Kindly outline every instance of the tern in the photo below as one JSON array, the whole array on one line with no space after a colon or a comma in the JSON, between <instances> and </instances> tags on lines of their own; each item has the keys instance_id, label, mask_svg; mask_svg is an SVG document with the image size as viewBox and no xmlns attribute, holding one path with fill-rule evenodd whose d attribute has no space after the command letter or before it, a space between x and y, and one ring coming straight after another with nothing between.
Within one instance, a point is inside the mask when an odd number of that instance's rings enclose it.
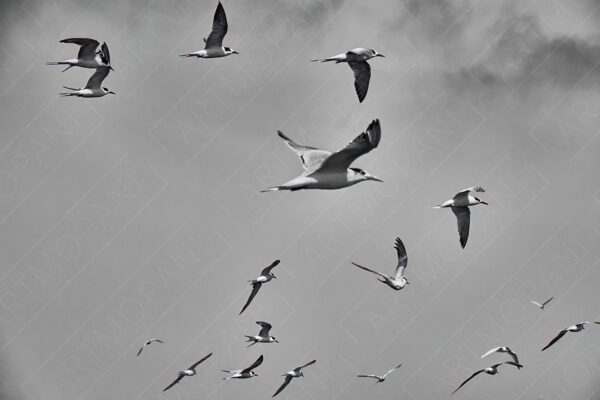
<instances>
[{"instance_id":1,"label":"tern","mask_svg":"<svg viewBox=\"0 0 600 400\"><path fill-rule=\"evenodd\" d=\"M370 374L366 375L364 374L360 374L356 376L358 377L369 378L373 378L378 380L374 383L380 383L384 382L386 378L390 373L399 368L403 365L401 364L400 364L396 366L396 367L389 370L383 375L381 376Z\"/></svg>"},{"instance_id":2,"label":"tern","mask_svg":"<svg viewBox=\"0 0 600 400\"><path fill-rule=\"evenodd\" d=\"M482 359L496 352L501 353L506 353L511 356L514 362L515 363L520 365L517 354L510 349L510 348L506 346L503 346L499 347L493 348L481 356Z\"/></svg>"},{"instance_id":3,"label":"tern","mask_svg":"<svg viewBox=\"0 0 600 400\"><path fill-rule=\"evenodd\" d=\"M510 362L506 362L495 364L490 367L482 369L474 373L468 378L455 390L451 393L454 394L469 381L481 373L484 372L489 375L494 375L498 374L498 367L504 364L516 366L519 369L523 366L515 362L509 361Z\"/></svg>"},{"instance_id":4,"label":"tern","mask_svg":"<svg viewBox=\"0 0 600 400\"><path fill-rule=\"evenodd\" d=\"M278 395L291 381L294 378L300 377L304 377L304 375L302 371L302 369L315 363L316 361L317 360L313 360L309 362L290 371L289 371L282 375L283 376L285 377L283 384L279 387L272 397L274 397Z\"/></svg>"},{"instance_id":5,"label":"tern","mask_svg":"<svg viewBox=\"0 0 600 400\"><path fill-rule=\"evenodd\" d=\"M109 72L109 67L98 67L95 72L90 78L84 88L74 88L63 86L64 89L72 90L72 92L63 92L59 94L62 96L73 96L91 98L98 97L102 97L108 94L117 94L105 87L101 87L102 81L105 79Z\"/></svg>"},{"instance_id":6,"label":"tern","mask_svg":"<svg viewBox=\"0 0 600 400\"><path fill-rule=\"evenodd\" d=\"M458 229L460 239L460 243L463 249L466 245L469 234L470 220L470 211L468 207L479 204L489 205L488 203L470 194L473 192L486 192L481 186L473 186L459 192L451 199L440 205L435 206L432 208L445 208L450 207L456 216L457 217Z\"/></svg>"},{"instance_id":7,"label":"tern","mask_svg":"<svg viewBox=\"0 0 600 400\"><path fill-rule=\"evenodd\" d=\"M146 341L139 350L137 354L139 357L145 347L150 345L153 342L162 343L160 344L165 343L160 339L153 338Z\"/></svg>"},{"instance_id":8,"label":"tern","mask_svg":"<svg viewBox=\"0 0 600 400\"><path fill-rule=\"evenodd\" d=\"M392 277L360 265L356 263L352 262L352 264L362 269L377 275L384 279L377 279L381 282L396 290L400 290L405 287L405 285L409 283L404 276L404 272L407 265L407 254L404 245L399 237L397 237L395 243L395 247L397 254L398 261L396 268L395 275Z\"/></svg>"},{"instance_id":9,"label":"tern","mask_svg":"<svg viewBox=\"0 0 600 400\"><path fill-rule=\"evenodd\" d=\"M270 335L269 332L272 327L272 325L266 322L260 321L255 322L262 327L258 335L254 336L244 335L248 338L247 342L253 342L246 347L250 347L257 343L272 343L274 342L279 343L276 338Z\"/></svg>"},{"instance_id":10,"label":"tern","mask_svg":"<svg viewBox=\"0 0 600 400\"><path fill-rule=\"evenodd\" d=\"M576 324L575 324L567 328L560 331L557 336L550 341L542 350L543 351L550 347L559 340L568 332L579 332L585 330L584 325L593 323L596 324L600 324L600 322L594 322L586 321Z\"/></svg>"},{"instance_id":11,"label":"tern","mask_svg":"<svg viewBox=\"0 0 600 400\"><path fill-rule=\"evenodd\" d=\"M195 52L179 55L183 57L214 58L223 57L233 54L240 54L229 47L223 47L222 42L228 30L228 25L225 11L220 1L214 15L212 30L207 39L203 38L205 45L204 49Z\"/></svg>"},{"instance_id":12,"label":"tern","mask_svg":"<svg viewBox=\"0 0 600 400\"><path fill-rule=\"evenodd\" d=\"M210 357L213 353L211 353L206 356L197 362L195 363L186 370L178 372L178 377L170 384L164 389L163 388L163 392L166 391L181 381L184 377L196 375L196 367Z\"/></svg>"},{"instance_id":13,"label":"tern","mask_svg":"<svg viewBox=\"0 0 600 400\"><path fill-rule=\"evenodd\" d=\"M552 297L550 298L544 302L540 304L539 302L532 300L530 300L531 303L535 305L542 310L544 310L545 306L550 302L552 301L554 297Z\"/></svg>"},{"instance_id":14,"label":"tern","mask_svg":"<svg viewBox=\"0 0 600 400\"><path fill-rule=\"evenodd\" d=\"M305 170L304 173L282 185L265 189L260 192L283 190L295 191L302 189L338 189L350 186L360 182L370 180L382 182L382 180L359 168L350 168L351 164L358 158L376 148L380 142L381 132L379 120L376 119L370 123L366 131L358 135L355 139L340 150L333 153L312 147L302 145L294 141L279 131L278 134L299 157Z\"/></svg>"},{"instance_id":15,"label":"tern","mask_svg":"<svg viewBox=\"0 0 600 400\"><path fill-rule=\"evenodd\" d=\"M240 316L249 305L260 289L262 284L270 281L277 277L270 271L280 263L280 260L275 260L272 264L262 270L260 276L253 280L249 281L253 288L251 293L245 304L239 314Z\"/></svg>"},{"instance_id":16,"label":"tern","mask_svg":"<svg viewBox=\"0 0 600 400\"><path fill-rule=\"evenodd\" d=\"M77 58L56 62L47 62L46 65L69 65L61 72L63 72L75 66L86 68L92 68L107 67L112 70L110 62L110 54L106 43L102 43L100 50L95 51L99 44L98 40L87 38L70 38L59 41L62 43L73 43L80 46L79 52Z\"/></svg>"},{"instance_id":17,"label":"tern","mask_svg":"<svg viewBox=\"0 0 600 400\"><path fill-rule=\"evenodd\" d=\"M224 372L231 373L232 375L223 379L223 380L236 379L245 379L254 377L258 375L252 370L262 364L263 360L263 355L260 356L253 364L248 367L244 369L234 370L221 370Z\"/></svg>"},{"instance_id":18,"label":"tern","mask_svg":"<svg viewBox=\"0 0 600 400\"><path fill-rule=\"evenodd\" d=\"M349 51L329 58L323 59L312 60L312 62L326 62L335 61L336 64L344 62L348 63L354 74L354 86L360 103L362 102L366 96L368 89L370 80L371 72L370 66L368 60L375 57L385 57L385 56L372 49L360 48L356 48Z\"/></svg>"}]
</instances>

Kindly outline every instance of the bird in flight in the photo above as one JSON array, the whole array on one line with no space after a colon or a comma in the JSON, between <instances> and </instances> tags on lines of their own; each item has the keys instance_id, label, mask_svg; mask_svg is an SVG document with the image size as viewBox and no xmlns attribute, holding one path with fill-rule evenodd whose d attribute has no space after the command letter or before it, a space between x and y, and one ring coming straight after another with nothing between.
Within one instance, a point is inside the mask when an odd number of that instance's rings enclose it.
<instances>
[{"instance_id":1,"label":"bird in flight","mask_svg":"<svg viewBox=\"0 0 600 400\"><path fill-rule=\"evenodd\" d=\"M476 376L484 372L489 375L494 375L498 374L498 367L505 364L507 365L511 365L515 366L519 369L523 366L515 362L509 361L507 362L506 362L495 364L490 367L485 368L475 372L471 376L461 383L459 387L452 392L452 394L454 394L468 382Z\"/></svg>"},{"instance_id":2,"label":"bird in flight","mask_svg":"<svg viewBox=\"0 0 600 400\"><path fill-rule=\"evenodd\" d=\"M491 349L481 356L482 359L494 353L506 353L511 356L511 357L515 363L520 365L517 354L510 349L510 348L506 346L502 346L500 347L496 347Z\"/></svg>"},{"instance_id":3,"label":"bird in flight","mask_svg":"<svg viewBox=\"0 0 600 400\"><path fill-rule=\"evenodd\" d=\"M105 87L100 87L103 81L109 73L109 67L98 67L95 72L90 78L84 88L74 88L63 86L63 88L73 91L71 92L65 92L59 93L62 97L69 96L73 96L89 98L102 97L108 94L117 94Z\"/></svg>"},{"instance_id":4,"label":"bird in flight","mask_svg":"<svg viewBox=\"0 0 600 400\"><path fill-rule=\"evenodd\" d=\"M369 180L382 182L382 180L359 168L350 168L351 164L358 158L376 148L380 142L381 132L379 119L372 121L366 130L340 150L334 153L312 147L302 145L294 141L278 130L278 134L292 150L296 152L300 159L305 171L299 176L282 185L262 190L262 192L285 190L295 191L302 189L337 189L347 187L363 181Z\"/></svg>"},{"instance_id":5,"label":"bird in flight","mask_svg":"<svg viewBox=\"0 0 600 400\"><path fill-rule=\"evenodd\" d=\"M224 380L235 379L244 379L251 378L255 376L259 376L252 370L262 364L263 360L263 355L260 355L258 359L254 363L248 367L244 369L234 370L223 370L221 371L229 373L233 375L222 379Z\"/></svg>"},{"instance_id":6,"label":"bird in flight","mask_svg":"<svg viewBox=\"0 0 600 400\"><path fill-rule=\"evenodd\" d=\"M99 41L88 38L69 38L59 41L62 43L72 43L80 46L79 52L77 58L54 62L47 62L46 65L69 65L61 72L63 72L75 66L86 68L92 68L96 69L102 67L107 67L112 70L110 62L110 55L107 44L104 42L101 46L99 51L95 51L99 45Z\"/></svg>"},{"instance_id":7,"label":"bird in flight","mask_svg":"<svg viewBox=\"0 0 600 400\"><path fill-rule=\"evenodd\" d=\"M530 300L531 303L535 305L542 310L544 310L545 306L550 302L552 301L554 297L550 297L549 299L544 302L540 304L539 302L532 300Z\"/></svg>"},{"instance_id":8,"label":"bird in flight","mask_svg":"<svg viewBox=\"0 0 600 400\"><path fill-rule=\"evenodd\" d=\"M378 380L374 383L380 383L384 382L386 378L390 373L399 368L403 365L401 363L394 368L391 369L387 371L384 375L380 376L372 374L360 374L356 376L358 377L369 378L373 378Z\"/></svg>"},{"instance_id":9,"label":"bird in flight","mask_svg":"<svg viewBox=\"0 0 600 400\"><path fill-rule=\"evenodd\" d=\"M272 264L262 270L260 276L253 280L249 281L252 286L252 291L250 295L242 309L239 314L240 315L242 314L252 301L260 289L263 283L268 282L277 277L270 271L280 263L280 260L275 260Z\"/></svg>"},{"instance_id":10,"label":"bird in flight","mask_svg":"<svg viewBox=\"0 0 600 400\"><path fill-rule=\"evenodd\" d=\"M305 377L302 371L302 369L315 363L316 361L317 360L313 360L309 362L290 371L289 371L282 375L283 376L285 377L283 383L272 396L273 397L277 396L280 392L284 390L286 386L290 383L293 378L301 377Z\"/></svg>"},{"instance_id":11,"label":"bird in flight","mask_svg":"<svg viewBox=\"0 0 600 400\"><path fill-rule=\"evenodd\" d=\"M204 49L195 52L179 55L183 57L214 58L223 57L233 54L240 54L229 47L224 47L222 44L224 38L228 30L228 25L225 12L221 2L219 2L216 10L214 16L212 29L208 37L203 39L205 44Z\"/></svg>"},{"instance_id":12,"label":"bird in flight","mask_svg":"<svg viewBox=\"0 0 600 400\"><path fill-rule=\"evenodd\" d=\"M323 59L312 60L312 62L326 62L335 61L336 64L344 62L348 63L354 74L354 84L356 93L361 104L366 96L368 90L371 74L371 69L368 60L375 57L385 57L385 56L372 49L360 48L356 48L349 51L329 58Z\"/></svg>"},{"instance_id":13,"label":"bird in flight","mask_svg":"<svg viewBox=\"0 0 600 400\"><path fill-rule=\"evenodd\" d=\"M163 392L166 391L181 381L184 377L196 375L196 367L210 357L213 353L211 353L206 356L197 362L195 363L186 370L178 372L178 375L176 379L170 384L165 388L164 387Z\"/></svg>"},{"instance_id":14,"label":"bird in flight","mask_svg":"<svg viewBox=\"0 0 600 400\"><path fill-rule=\"evenodd\" d=\"M381 282L396 290L399 290L405 287L405 285L409 283L405 277L404 274L407 264L407 254L404 245L399 237L397 237L395 243L395 247L397 254L398 261L396 266L395 275L392 277L360 265L356 263L352 262L352 264L362 269L377 275L384 279L377 279Z\"/></svg>"},{"instance_id":15,"label":"bird in flight","mask_svg":"<svg viewBox=\"0 0 600 400\"><path fill-rule=\"evenodd\" d=\"M473 186L459 192L451 199L440 205L435 206L432 208L445 208L450 207L456 216L457 217L458 229L460 239L460 243L463 249L465 247L469 236L470 218L470 211L468 207L479 204L489 205L488 203L470 194L473 192L486 192L481 186Z\"/></svg>"},{"instance_id":16,"label":"bird in flight","mask_svg":"<svg viewBox=\"0 0 600 400\"><path fill-rule=\"evenodd\" d=\"M150 345L153 342L162 343L160 344L165 343L160 339L153 338L148 340L142 345L142 346L137 353L137 356L141 356L140 355L145 347Z\"/></svg>"},{"instance_id":17,"label":"bird in flight","mask_svg":"<svg viewBox=\"0 0 600 400\"><path fill-rule=\"evenodd\" d=\"M568 328L561 330L556 337L551 340L542 350L543 351L547 349L557 342L559 340L568 332L579 332L584 330L586 324L590 324L592 323L596 324L600 324L600 322L593 322L585 321L568 327Z\"/></svg>"},{"instance_id":18,"label":"bird in flight","mask_svg":"<svg viewBox=\"0 0 600 400\"><path fill-rule=\"evenodd\" d=\"M260 321L255 322L262 327L258 335L254 336L244 335L248 338L247 342L253 342L246 347L250 347L257 343L272 343L274 342L279 343L276 338L269 334L272 325L266 322Z\"/></svg>"}]
</instances>

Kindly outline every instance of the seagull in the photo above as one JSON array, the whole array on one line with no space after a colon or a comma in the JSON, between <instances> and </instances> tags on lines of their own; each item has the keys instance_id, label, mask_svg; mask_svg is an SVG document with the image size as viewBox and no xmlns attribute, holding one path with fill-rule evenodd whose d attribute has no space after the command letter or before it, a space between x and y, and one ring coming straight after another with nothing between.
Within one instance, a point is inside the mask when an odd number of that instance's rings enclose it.
<instances>
[{"instance_id":1,"label":"seagull","mask_svg":"<svg viewBox=\"0 0 600 400\"><path fill-rule=\"evenodd\" d=\"M221 370L224 372L231 373L232 375L223 379L223 380L236 379L244 379L251 378L255 376L259 376L252 370L262 364L263 360L263 355L260 356L253 364L248 367L244 369L234 370Z\"/></svg>"},{"instance_id":2,"label":"seagull","mask_svg":"<svg viewBox=\"0 0 600 400\"><path fill-rule=\"evenodd\" d=\"M196 367L210 357L213 353L211 353L206 356L197 362L195 363L186 370L178 372L178 377L170 384L164 389L163 388L163 392L166 391L181 381L184 377L196 375Z\"/></svg>"},{"instance_id":3,"label":"seagull","mask_svg":"<svg viewBox=\"0 0 600 400\"><path fill-rule=\"evenodd\" d=\"M280 186L273 187L260 191L263 192L285 190L295 191L302 189L337 189L347 187L363 181L371 180L381 182L382 180L358 168L349 168L352 163L359 157L369 152L378 146L380 140L381 132L379 120L377 119L370 123L366 131L358 135L355 139L340 150L333 153L315 148L302 145L294 141L278 130L278 134L299 157L305 170L301 175Z\"/></svg>"},{"instance_id":4,"label":"seagull","mask_svg":"<svg viewBox=\"0 0 600 400\"><path fill-rule=\"evenodd\" d=\"M255 322L262 327L258 335L254 336L244 335L248 338L247 342L252 342L247 348L257 343L272 343L274 342L279 343L275 337L269 335L269 332L272 327L272 325L266 322L260 321Z\"/></svg>"},{"instance_id":5,"label":"seagull","mask_svg":"<svg viewBox=\"0 0 600 400\"><path fill-rule=\"evenodd\" d=\"M548 303L553 300L554 297L549 298L549 299L542 303L541 304L536 301L532 300L530 300L530 302L538 307L542 310L543 310Z\"/></svg>"},{"instance_id":6,"label":"seagull","mask_svg":"<svg viewBox=\"0 0 600 400\"><path fill-rule=\"evenodd\" d=\"M105 87L101 87L102 81L105 79L109 72L109 67L98 67L95 72L90 78L84 88L74 88L63 86L63 88L74 91L72 92L63 92L59 94L62 96L73 96L90 98L97 97L102 97L108 94L117 94Z\"/></svg>"},{"instance_id":7,"label":"seagull","mask_svg":"<svg viewBox=\"0 0 600 400\"><path fill-rule=\"evenodd\" d=\"M584 330L584 325L593 323L596 324L600 324L600 322L594 322L586 321L576 324L575 324L567 328L560 331L557 336L548 343L542 350L543 351L550 347L560 339L568 332L579 332Z\"/></svg>"},{"instance_id":8,"label":"seagull","mask_svg":"<svg viewBox=\"0 0 600 400\"><path fill-rule=\"evenodd\" d=\"M77 58L56 62L47 62L46 65L69 65L61 72L63 72L75 66L86 68L92 68L107 67L111 69L110 58L108 47L105 42L101 46L100 51L95 51L99 44L98 40L87 38L69 38L59 41L62 43L73 43L80 46L79 52Z\"/></svg>"},{"instance_id":9,"label":"seagull","mask_svg":"<svg viewBox=\"0 0 600 400\"><path fill-rule=\"evenodd\" d=\"M463 382L461 384L457 389L452 392L452 394L456 393L459 389L465 385L465 384L476 376L483 372L490 375L494 375L498 374L498 367L504 364L516 366L519 369L523 366L515 362L509 361L507 362L506 362L495 364L490 367L483 369L480 370L474 373L467 379Z\"/></svg>"},{"instance_id":10,"label":"seagull","mask_svg":"<svg viewBox=\"0 0 600 400\"><path fill-rule=\"evenodd\" d=\"M228 25L225 12L221 2L219 2L214 16L212 30L208 37L208 39L204 38L205 48L192 53L179 55L183 57L214 58L223 57L233 54L240 54L229 47L222 47L223 38L224 38L228 30Z\"/></svg>"},{"instance_id":11,"label":"seagull","mask_svg":"<svg viewBox=\"0 0 600 400\"><path fill-rule=\"evenodd\" d=\"M260 276L253 280L249 281L253 288L251 293L245 304L239 314L240 316L249 305L258 292L263 283L268 282L277 277L270 271L280 263L280 260L275 260L272 264L267 267L263 269Z\"/></svg>"},{"instance_id":12,"label":"seagull","mask_svg":"<svg viewBox=\"0 0 600 400\"><path fill-rule=\"evenodd\" d=\"M457 218L460 242L463 249L466 245L469 233L470 217L470 211L468 207L479 204L489 205L488 203L470 194L472 192L486 192L481 186L473 186L459 192L451 199L440 205L435 206L432 208L446 208L450 206Z\"/></svg>"},{"instance_id":13,"label":"seagull","mask_svg":"<svg viewBox=\"0 0 600 400\"><path fill-rule=\"evenodd\" d=\"M383 375L381 376L370 374L366 375L362 374L356 376L358 377L373 378L378 380L374 383L380 383L384 382L387 376L396 369L400 368L403 364L400 364L396 366L396 367L389 370Z\"/></svg>"},{"instance_id":14,"label":"seagull","mask_svg":"<svg viewBox=\"0 0 600 400\"><path fill-rule=\"evenodd\" d=\"M315 363L316 361L317 360L313 360L301 366L297 367L293 370L289 371L282 375L283 376L285 377L284 382L277 390L273 395L272 397L274 397L278 395L291 381L294 378L300 377L304 377L304 375L302 371L302 369Z\"/></svg>"},{"instance_id":15,"label":"seagull","mask_svg":"<svg viewBox=\"0 0 600 400\"><path fill-rule=\"evenodd\" d=\"M371 73L370 65L367 61L372 58L377 57L385 57L385 56L372 49L360 48L356 48L349 51L329 58L323 59L312 60L312 62L324 62L335 61L336 63L340 63L344 62L348 63L354 74L354 86L360 103L362 102L366 96L369 85Z\"/></svg>"},{"instance_id":16,"label":"seagull","mask_svg":"<svg viewBox=\"0 0 600 400\"><path fill-rule=\"evenodd\" d=\"M160 339L153 338L148 340L147 340L139 350L137 354L139 357L145 347L150 345L153 342L162 343L160 344L165 343Z\"/></svg>"},{"instance_id":17,"label":"seagull","mask_svg":"<svg viewBox=\"0 0 600 400\"><path fill-rule=\"evenodd\" d=\"M368 271L377 275L384 279L377 279L381 282L396 290L401 290L405 285L409 283L404 276L404 272L407 265L407 254L404 246L400 238L397 236L395 243L395 248L397 252L398 261L394 277L391 277L385 274L381 273L360 265L356 263L352 262L352 264L364 270Z\"/></svg>"},{"instance_id":18,"label":"seagull","mask_svg":"<svg viewBox=\"0 0 600 400\"><path fill-rule=\"evenodd\" d=\"M504 346L493 348L481 356L482 359L490 355L491 354L496 352L501 353L506 353L510 355L516 364L520 364L518 358L517 354L512 351L509 347L505 346Z\"/></svg>"}]
</instances>

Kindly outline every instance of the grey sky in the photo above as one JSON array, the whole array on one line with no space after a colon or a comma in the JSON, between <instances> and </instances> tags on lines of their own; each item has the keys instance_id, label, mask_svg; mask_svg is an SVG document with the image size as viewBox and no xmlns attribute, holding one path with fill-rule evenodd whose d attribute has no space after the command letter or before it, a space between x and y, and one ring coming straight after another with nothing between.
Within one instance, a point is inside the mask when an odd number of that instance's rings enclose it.
<instances>
[{"instance_id":1,"label":"grey sky","mask_svg":"<svg viewBox=\"0 0 600 400\"><path fill-rule=\"evenodd\" d=\"M279 398L447 398L464 377L504 357L479 358L488 348L508 344L518 353L526 368L477 378L452 397L471 399L600 399L600 328L592 326L582 334L569 335L543 354L539 351L559 330L575 322L600 318L597 284L600 280L600 166L599 1L535 1L349 0L223 1L230 25L224 43L241 54L217 60L179 59L177 54L198 50L209 31L216 1L32 1L3 3L0 17L0 216L3 261L0 279L0 397L8 399L218 399L270 397L281 383L281 373L315 358L319 361L280 394ZM301 171L300 163L275 134L278 129L300 142L335 151L377 119L382 122L381 146L355 163L386 182L366 182L344 190L258 194L259 189L287 181ZM118 94L98 99L58 98L62 86L83 86L93 71L74 68L66 72L43 63L73 57L78 47L57 41L78 35L108 42L115 71L103 83ZM365 102L358 104L348 66L308 62L363 45L387 56L371 61L372 79ZM469 243L461 250L452 211L428 209L470 185L483 185L489 206L473 207ZM408 251L408 288L396 293L350 264L352 260L384 272L395 268L394 238L400 235ZM278 257L277 278L265 286L242 316L237 315L251 290L247 282ZM223 383L221 370L247 366L261 353L266 357L256 379ZM280 344L245 347L243 334L257 334L256 320L269 321ZM197 372L164 395L161 390L183 369L213 350L215 354ZM353 378L358 373L382 373L399 363L404 365L379 386ZM134 353L148 336L165 339L136 358ZM543 313L528 301L556 297Z\"/></svg>"}]
</instances>

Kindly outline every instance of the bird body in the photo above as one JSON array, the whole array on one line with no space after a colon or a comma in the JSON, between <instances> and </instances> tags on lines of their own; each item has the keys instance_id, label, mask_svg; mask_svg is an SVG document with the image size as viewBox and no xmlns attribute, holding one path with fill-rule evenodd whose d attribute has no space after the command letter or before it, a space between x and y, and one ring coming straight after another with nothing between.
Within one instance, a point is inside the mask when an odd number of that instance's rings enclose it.
<instances>
[{"instance_id":1,"label":"bird body","mask_svg":"<svg viewBox=\"0 0 600 400\"><path fill-rule=\"evenodd\" d=\"M70 38L59 41L62 43L71 43L79 45L80 49L77 58L74 58L56 62L47 62L46 65L69 65L63 71L63 72L75 66L86 68L92 68L96 69L102 67L107 67L112 69L110 62L110 55L107 44L103 43L99 51L95 51L99 44L98 40L87 38Z\"/></svg>"},{"instance_id":2,"label":"bird body","mask_svg":"<svg viewBox=\"0 0 600 400\"><path fill-rule=\"evenodd\" d=\"M166 391L178 383L185 377L193 376L196 375L196 367L207 359L211 356L212 356L212 353L211 353L204 357L200 360L195 363L187 369L182 371L179 371L178 374L177 378L170 384L165 388L164 387L163 392Z\"/></svg>"},{"instance_id":3,"label":"bird body","mask_svg":"<svg viewBox=\"0 0 600 400\"><path fill-rule=\"evenodd\" d=\"M222 45L223 40L228 30L228 24L225 12L221 2L219 2L213 18L213 24L211 32L208 37L204 39L205 47L202 49L195 52L179 55L182 57L213 58L225 57L234 54L239 54L238 52L228 47Z\"/></svg>"},{"instance_id":4,"label":"bird body","mask_svg":"<svg viewBox=\"0 0 600 400\"><path fill-rule=\"evenodd\" d=\"M257 343L279 343L276 338L270 335L270 330L272 327L272 325L266 322L260 321L255 322L262 327L258 335L252 336L246 334L247 342L252 342L247 348Z\"/></svg>"},{"instance_id":5,"label":"bird body","mask_svg":"<svg viewBox=\"0 0 600 400\"><path fill-rule=\"evenodd\" d=\"M542 303L536 302L538 301L530 300L531 303L535 305L542 310L544 310L545 306L554 299L552 298L554 297L550 297L549 299Z\"/></svg>"},{"instance_id":6,"label":"bird body","mask_svg":"<svg viewBox=\"0 0 600 400\"><path fill-rule=\"evenodd\" d=\"M552 339L541 351L543 351L549 348L550 347L563 337L566 333L571 332L575 333L576 332L580 332L584 330L585 329L585 325L593 323L596 324L600 324L600 322L595 322L586 321L572 325L567 328L560 331L557 335L557 336Z\"/></svg>"},{"instance_id":7,"label":"bird body","mask_svg":"<svg viewBox=\"0 0 600 400\"><path fill-rule=\"evenodd\" d=\"M396 367L389 370L383 375L382 376L371 374L360 374L356 377L373 378L377 380L375 383L380 383L384 382L386 378L390 373L399 368L403 365L401 364L400 364L396 366Z\"/></svg>"},{"instance_id":8,"label":"bird body","mask_svg":"<svg viewBox=\"0 0 600 400\"><path fill-rule=\"evenodd\" d=\"M471 376L461 383L459 387L452 392L453 395L468 382L476 376L482 373L485 373L489 375L494 375L498 374L498 370L499 366L506 364L507 365L511 365L516 366L518 370L523 367L523 366L515 362L509 361L507 362L499 363L475 372Z\"/></svg>"},{"instance_id":9,"label":"bird body","mask_svg":"<svg viewBox=\"0 0 600 400\"><path fill-rule=\"evenodd\" d=\"M73 96L89 98L102 97L108 94L114 94L116 93L105 87L102 87L101 85L103 81L109 73L109 67L98 67L95 72L90 78L84 88L74 88L63 86L64 88L73 91L71 92L63 92L59 94L62 96Z\"/></svg>"},{"instance_id":10,"label":"bird body","mask_svg":"<svg viewBox=\"0 0 600 400\"><path fill-rule=\"evenodd\" d=\"M383 278L378 280L395 290L401 290L409 283L404 274L407 264L407 254L403 243L398 236L395 241L395 247L397 254L397 264L395 274L394 276L389 276L353 262L352 264L362 269L377 275L381 278Z\"/></svg>"},{"instance_id":11,"label":"bird body","mask_svg":"<svg viewBox=\"0 0 600 400\"><path fill-rule=\"evenodd\" d=\"M276 396L291 382L293 378L304 377L304 375L302 371L302 369L315 363L316 361L317 360L313 360L309 362L292 370L289 371L282 375L284 377L284 382L277 390L273 395L272 397Z\"/></svg>"},{"instance_id":12,"label":"bird body","mask_svg":"<svg viewBox=\"0 0 600 400\"><path fill-rule=\"evenodd\" d=\"M153 338L146 341L139 350L137 354L137 356L140 356L144 348L150 345L154 342L161 343L165 343L160 339Z\"/></svg>"},{"instance_id":13,"label":"bird body","mask_svg":"<svg viewBox=\"0 0 600 400\"><path fill-rule=\"evenodd\" d=\"M275 260L272 264L262 270L260 276L253 280L249 281L252 286L252 291L250 295L242 309L239 314L242 314L249 305L260 289L262 284L270 281L277 277L270 271L280 263L280 260Z\"/></svg>"},{"instance_id":14,"label":"bird body","mask_svg":"<svg viewBox=\"0 0 600 400\"><path fill-rule=\"evenodd\" d=\"M511 357L516 364L520 365L517 354L510 349L509 347L505 346L499 346L501 347L496 347L491 349L481 356L482 359L496 352L499 353L505 353L511 356ZM520 368L519 365L518 368Z\"/></svg>"},{"instance_id":15,"label":"bird body","mask_svg":"<svg viewBox=\"0 0 600 400\"><path fill-rule=\"evenodd\" d=\"M263 360L263 355L260 355L258 359L254 363L248 367L244 369L232 370L221 370L232 375L228 377L222 379L224 380L235 379L246 379L258 376L253 370L257 367L262 364Z\"/></svg>"}]
</instances>

